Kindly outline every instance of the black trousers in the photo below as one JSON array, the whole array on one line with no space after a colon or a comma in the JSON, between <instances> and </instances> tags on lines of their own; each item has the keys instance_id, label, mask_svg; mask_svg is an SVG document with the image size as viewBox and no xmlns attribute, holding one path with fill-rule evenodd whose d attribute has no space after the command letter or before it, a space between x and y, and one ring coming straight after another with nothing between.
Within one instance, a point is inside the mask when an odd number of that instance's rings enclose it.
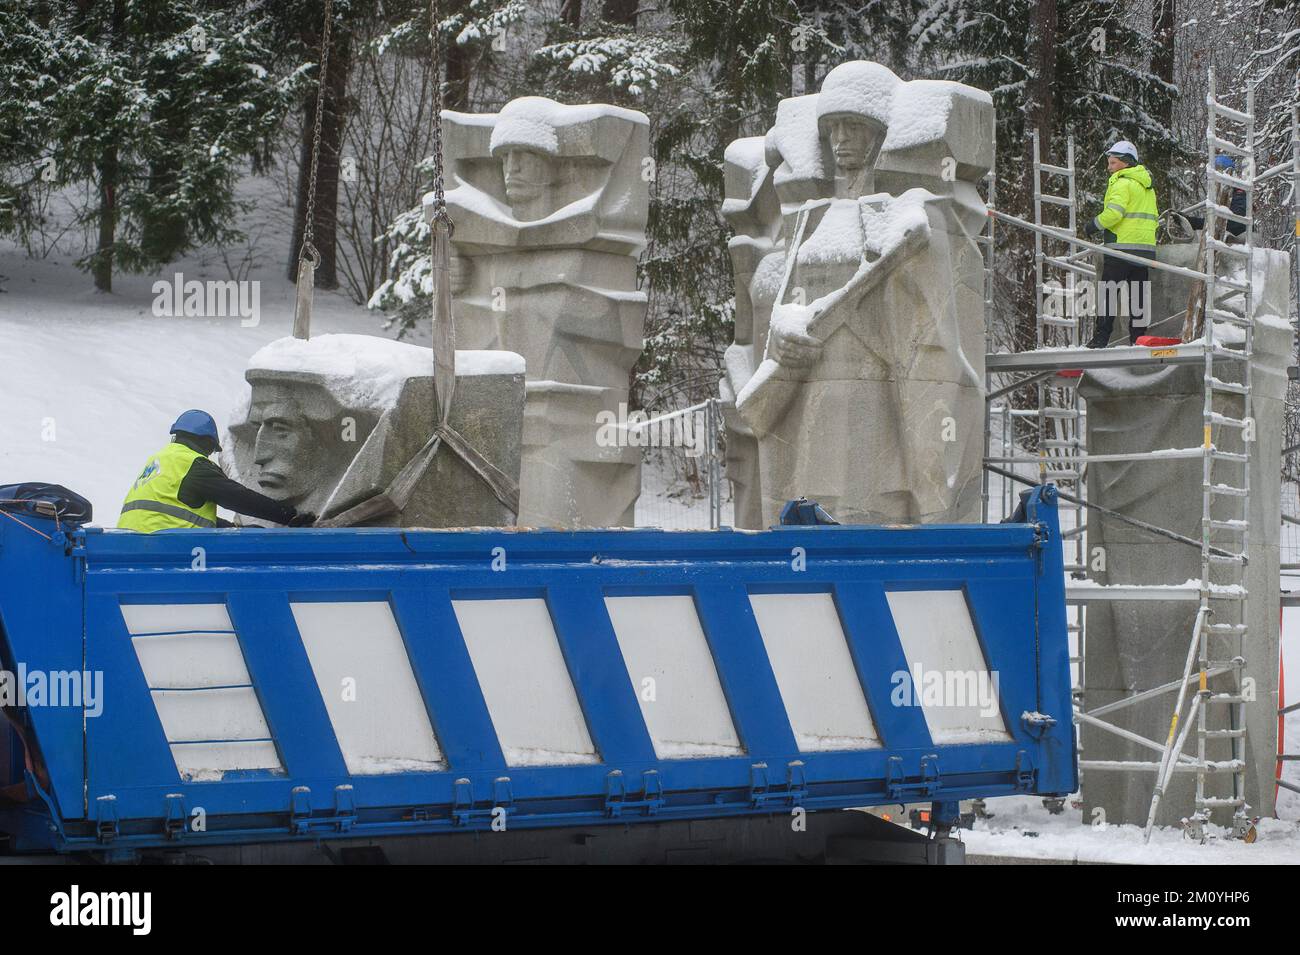
<instances>
[{"instance_id":1,"label":"black trousers","mask_svg":"<svg viewBox=\"0 0 1300 955\"><path fill-rule=\"evenodd\" d=\"M1097 295L1097 319L1093 342L1104 347L1109 342L1114 329L1115 317L1125 309L1129 317L1129 332L1130 344L1136 344L1136 339L1147 332L1146 322L1140 327L1134 327L1133 318L1141 320L1148 317L1149 303L1149 267L1105 255ZM1133 253L1154 259L1153 251L1149 254L1142 252Z\"/></svg>"}]
</instances>

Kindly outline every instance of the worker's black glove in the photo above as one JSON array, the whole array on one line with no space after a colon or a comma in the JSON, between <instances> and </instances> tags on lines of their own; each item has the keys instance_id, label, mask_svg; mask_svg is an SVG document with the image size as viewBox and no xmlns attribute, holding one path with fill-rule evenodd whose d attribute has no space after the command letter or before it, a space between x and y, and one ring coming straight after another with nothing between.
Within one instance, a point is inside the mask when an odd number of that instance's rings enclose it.
<instances>
[{"instance_id":1,"label":"worker's black glove","mask_svg":"<svg viewBox=\"0 0 1300 955\"><path fill-rule=\"evenodd\" d=\"M1094 238L1101 235L1102 230L1097 224L1095 220L1090 218L1085 223L1083 228L1086 236Z\"/></svg>"},{"instance_id":2,"label":"worker's black glove","mask_svg":"<svg viewBox=\"0 0 1300 955\"><path fill-rule=\"evenodd\" d=\"M309 527L315 524L317 519L317 515L307 512L297 512L296 510L294 515L288 523L288 527Z\"/></svg>"}]
</instances>

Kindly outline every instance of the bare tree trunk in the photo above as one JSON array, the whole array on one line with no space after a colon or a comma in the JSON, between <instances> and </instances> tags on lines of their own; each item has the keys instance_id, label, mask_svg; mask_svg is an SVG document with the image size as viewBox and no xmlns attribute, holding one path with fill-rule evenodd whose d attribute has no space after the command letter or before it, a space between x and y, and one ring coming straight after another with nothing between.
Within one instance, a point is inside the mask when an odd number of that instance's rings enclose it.
<instances>
[{"instance_id":1,"label":"bare tree trunk","mask_svg":"<svg viewBox=\"0 0 1300 955\"><path fill-rule=\"evenodd\" d=\"M336 252L336 230L342 134L345 121L347 87L351 64L351 33L341 30L333 34L327 72L316 187L313 221L313 241L322 259L315 273L315 287L331 289L338 287ZM305 217L309 191L316 109L314 90L305 106L301 145L295 220L288 271L289 281L296 281L298 259L305 229Z\"/></svg>"},{"instance_id":2,"label":"bare tree trunk","mask_svg":"<svg viewBox=\"0 0 1300 955\"><path fill-rule=\"evenodd\" d=\"M1057 0L1040 0L1033 18L1031 58L1033 73L1030 84L1027 111L1030 127L1037 129L1044 157L1052 154L1054 107L1055 50L1058 38ZM1026 172L1032 178L1032 147L1026 139Z\"/></svg>"},{"instance_id":3,"label":"bare tree trunk","mask_svg":"<svg viewBox=\"0 0 1300 955\"><path fill-rule=\"evenodd\" d=\"M465 47L449 44L444 53L446 76L446 87L443 105L445 109L461 111L467 111L470 106L470 95L473 65L471 58Z\"/></svg>"},{"instance_id":4,"label":"bare tree trunk","mask_svg":"<svg viewBox=\"0 0 1300 955\"><path fill-rule=\"evenodd\" d=\"M602 18L611 23L635 27L637 23L638 0L602 0Z\"/></svg>"},{"instance_id":5,"label":"bare tree trunk","mask_svg":"<svg viewBox=\"0 0 1300 955\"><path fill-rule=\"evenodd\" d=\"M1154 0L1152 15L1152 30L1154 45L1151 64L1152 72L1165 83L1173 86L1175 71L1175 26L1177 19L1177 0ZM1161 103L1162 119L1167 125L1172 125L1173 99L1171 97Z\"/></svg>"},{"instance_id":6,"label":"bare tree trunk","mask_svg":"<svg viewBox=\"0 0 1300 955\"><path fill-rule=\"evenodd\" d=\"M115 243L117 218L117 191L120 173L118 152L116 146L106 146L97 165L99 183L98 236L97 247L92 266L94 285L97 291L112 292L113 256L113 247ZM112 5L109 23L109 45L115 47L117 38L121 36L125 23L125 10L123 4L115 0ZM82 12L87 12L89 8L80 4Z\"/></svg>"},{"instance_id":7,"label":"bare tree trunk","mask_svg":"<svg viewBox=\"0 0 1300 955\"><path fill-rule=\"evenodd\" d=\"M1040 0L1032 18L1030 55L1032 72L1026 106L1027 127L1038 130L1042 158L1052 156L1053 128L1055 116L1054 87L1058 22L1057 0ZM1017 263L1029 263L1012 290L1017 306L1016 340L1017 350L1032 348L1036 345L1037 307L1031 279L1032 253L1016 258ZM1036 175L1033 165L1032 136L1025 136L1025 195L1031 203ZM1014 235L1013 241L1026 249L1031 243L1028 231L1021 230Z\"/></svg>"},{"instance_id":8,"label":"bare tree trunk","mask_svg":"<svg viewBox=\"0 0 1300 955\"><path fill-rule=\"evenodd\" d=\"M1151 60L1151 71L1163 82L1173 87L1175 75L1175 25L1177 21L1177 0L1154 0L1152 11L1153 50ZM1175 198L1170 190L1175 178L1170 173L1170 166L1173 160L1172 148L1160 141L1149 151L1150 159L1145 163L1156 181L1157 194L1174 207ZM1160 99L1156 112L1157 120L1173 134L1175 96L1172 91Z\"/></svg>"},{"instance_id":9,"label":"bare tree trunk","mask_svg":"<svg viewBox=\"0 0 1300 955\"><path fill-rule=\"evenodd\" d=\"M116 201L117 183L119 172L118 160L116 147L108 147L104 151L98 164L99 191L98 230L97 250L93 260L92 272L96 291L112 292L113 256L117 214Z\"/></svg>"},{"instance_id":10,"label":"bare tree trunk","mask_svg":"<svg viewBox=\"0 0 1300 955\"><path fill-rule=\"evenodd\" d=\"M580 25L582 10L582 4L581 0L564 0L561 6L560 12L560 16L564 23L570 27L577 29Z\"/></svg>"}]
</instances>

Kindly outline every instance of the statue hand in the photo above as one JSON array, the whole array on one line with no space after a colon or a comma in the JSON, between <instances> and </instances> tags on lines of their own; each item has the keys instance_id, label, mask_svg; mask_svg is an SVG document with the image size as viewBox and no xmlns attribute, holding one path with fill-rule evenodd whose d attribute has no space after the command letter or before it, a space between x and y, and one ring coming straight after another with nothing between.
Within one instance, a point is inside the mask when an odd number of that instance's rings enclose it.
<instances>
[{"instance_id":1,"label":"statue hand","mask_svg":"<svg viewBox=\"0 0 1300 955\"><path fill-rule=\"evenodd\" d=\"M778 326L773 326L770 331L769 342L769 356L785 367L808 367L816 363L822 356L823 344L820 340L801 332L783 329Z\"/></svg>"}]
</instances>

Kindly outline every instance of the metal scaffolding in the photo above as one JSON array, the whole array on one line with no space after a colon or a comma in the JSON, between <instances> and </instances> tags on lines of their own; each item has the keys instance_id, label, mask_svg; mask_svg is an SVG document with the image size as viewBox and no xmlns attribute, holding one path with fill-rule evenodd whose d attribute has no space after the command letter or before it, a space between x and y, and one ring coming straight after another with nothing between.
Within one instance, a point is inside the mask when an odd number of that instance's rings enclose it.
<instances>
[{"instance_id":1,"label":"metal scaffolding","mask_svg":"<svg viewBox=\"0 0 1300 955\"><path fill-rule=\"evenodd\" d=\"M1074 606L1076 723L1090 725L1151 750L1151 761L1080 760L1081 772L1138 772L1155 776L1147 837L1172 773L1196 773L1195 806L1187 825L1193 837L1203 838L1211 809L1231 808L1233 834L1243 837L1251 826L1245 801L1245 725L1241 714L1243 654L1212 659L1211 637L1226 638L1240 650L1247 633L1248 594L1243 577L1249 541L1249 464L1254 431L1250 389L1255 305L1250 274L1255 250L1253 213L1256 184L1254 90L1248 91L1244 112L1218 101L1211 69L1207 102L1204 213L1204 268L1189 269L1143 258L1079 239L1074 144L1068 141L1064 166L1043 162L1037 134L1032 134L1034 222L997 211L991 186L986 246L986 314L993 319L994 223L1032 232L1034 244L1036 334L1034 351L986 355L987 395L984 520L990 519L988 474L1003 477L1003 516L1014 498L1006 484L1057 482L1075 512L1074 528L1064 528L1067 568L1079 582L1067 585L1067 600ZM1104 455L1090 454L1086 446L1086 413L1076 384L1086 370L1154 364L1199 365L1203 370L1203 439L1199 447ZM1182 679L1138 691L1126 698L1085 711L1086 661L1085 600L1196 600L1198 607ZM1099 252L1204 284L1203 325L1179 344L1085 349L1088 317L1095 300L1083 294L1099 274L1089 260ZM1201 532L1199 541L1128 518L1087 499L1088 463L1196 459L1201 460ZM1200 580L1157 586L1100 585L1088 580L1087 513L1101 513L1200 548ZM1165 738L1143 736L1108 721L1107 715L1168 694L1177 696ZM1017 452L1015 420L1036 424L1033 453ZM1232 796L1214 797L1206 792L1206 777L1231 775ZM1245 282L1221 274L1220 259L1245 259ZM1012 407L1011 394L1032 385L1036 401L1033 409ZM1207 757L1208 741L1227 740L1231 758L1217 761ZM1240 243L1230 243L1217 227L1229 221L1244 225ZM1228 196L1234 188L1246 192L1246 215L1233 213ZM1211 728L1206 717L1214 708L1226 708L1226 729ZM1049 206L1066 210L1064 225L1047 225L1043 215ZM1263 176L1300 169L1300 136L1298 132L1295 158ZM1238 159L1239 175L1215 167L1220 154ZM1227 692L1210 692L1208 680L1227 675L1232 686ZM1196 731L1196 756L1182 753L1192 729ZM1036 480L1014 472L1017 465L1037 467ZM1000 433L1001 454L991 453L993 433ZM1226 401L1241 405L1239 413L1224 414Z\"/></svg>"}]
</instances>

